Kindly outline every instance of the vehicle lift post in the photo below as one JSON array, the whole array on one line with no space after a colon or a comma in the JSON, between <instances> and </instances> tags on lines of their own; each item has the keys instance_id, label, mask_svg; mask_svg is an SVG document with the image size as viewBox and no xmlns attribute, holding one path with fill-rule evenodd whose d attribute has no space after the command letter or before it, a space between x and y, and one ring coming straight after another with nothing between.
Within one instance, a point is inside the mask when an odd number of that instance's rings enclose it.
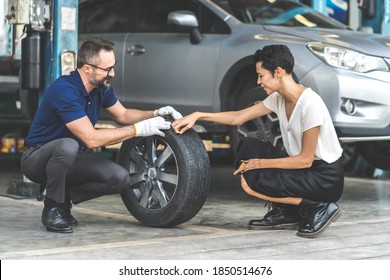
<instances>
[{"instance_id":1,"label":"vehicle lift post","mask_svg":"<svg viewBox=\"0 0 390 280\"><path fill-rule=\"evenodd\" d=\"M54 3L53 14L53 80L59 77L62 73L61 69L63 61L62 62L61 58L65 52L73 52L76 57L78 46L78 0L56 0L51 2Z\"/></svg>"},{"instance_id":2,"label":"vehicle lift post","mask_svg":"<svg viewBox=\"0 0 390 280\"><path fill-rule=\"evenodd\" d=\"M76 68L76 57L78 45L78 0L8 0L8 13L7 18L11 24L19 25L23 25L26 33L26 37L22 39L21 49L22 69L20 77L22 86L20 91L21 99L26 102L27 114L31 119L34 115L46 88L56 79L61 75L65 75ZM43 194L45 186L41 186L37 198L39 200L43 199Z\"/></svg>"}]
</instances>

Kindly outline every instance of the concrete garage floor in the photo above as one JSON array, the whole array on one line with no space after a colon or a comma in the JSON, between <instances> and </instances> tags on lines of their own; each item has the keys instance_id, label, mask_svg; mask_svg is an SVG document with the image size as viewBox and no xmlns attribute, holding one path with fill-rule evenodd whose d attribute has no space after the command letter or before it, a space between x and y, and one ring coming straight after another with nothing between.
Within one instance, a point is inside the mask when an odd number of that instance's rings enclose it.
<instances>
[{"instance_id":1,"label":"concrete garage floor","mask_svg":"<svg viewBox=\"0 0 390 280\"><path fill-rule=\"evenodd\" d=\"M74 234L59 234L47 232L40 222L42 207L42 202L33 198L25 199L17 199L0 196L0 260L7 260L128 260L299 260L390 260L390 179L345 178L345 191L339 203L344 212L340 219L334 223L318 239L304 239L296 236L294 231L289 230L267 231L250 231L245 228L250 219L261 217L267 212L264 202L247 196L239 187L239 178L232 175L233 168L228 164L229 160L212 161L212 180L210 193L204 206L195 218L175 228L161 229L144 227L129 214L118 195L108 196L74 206L72 213L79 221L79 226L74 227ZM6 164L2 163L0 178L0 193L5 194L10 180L22 180L17 163Z\"/></svg>"}]
</instances>

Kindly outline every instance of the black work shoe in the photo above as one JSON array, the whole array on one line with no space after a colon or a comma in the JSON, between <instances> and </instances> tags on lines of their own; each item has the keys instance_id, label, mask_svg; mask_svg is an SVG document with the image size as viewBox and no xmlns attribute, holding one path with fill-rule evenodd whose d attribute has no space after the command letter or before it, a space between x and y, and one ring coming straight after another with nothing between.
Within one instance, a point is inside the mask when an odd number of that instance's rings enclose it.
<instances>
[{"instance_id":1,"label":"black work shoe","mask_svg":"<svg viewBox=\"0 0 390 280\"><path fill-rule=\"evenodd\" d=\"M72 228L68 223L63 217L61 214L60 209L57 207L50 208L46 207L44 207L42 214L41 220L43 225L46 226L47 231L53 232L64 233L71 233L73 232Z\"/></svg>"},{"instance_id":2,"label":"black work shoe","mask_svg":"<svg viewBox=\"0 0 390 280\"><path fill-rule=\"evenodd\" d=\"M311 205L301 205L299 211L300 218L299 229L297 233L298 236L306 238L313 238L318 236L325 231L325 230L330 224L338 219L341 215L342 211L336 203L332 202L318 202Z\"/></svg>"},{"instance_id":3,"label":"black work shoe","mask_svg":"<svg viewBox=\"0 0 390 280\"><path fill-rule=\"evenodd\" d=\"M62 214L64 218L67 222L69 225L73 226L77 226L78 224L78 222L70 212L62 212Z\"/></svg>"},{"instance_id":4,"label":"black work shoe","mask_svg":"<svg viewBox=\"0 0 390 280\"><path fill-rule=\"evenodd\" d=\"M277 229L298 229L298 215L297 206L280 204L275 203L271 203L270 206L269 212L265 215L263 219L251 220L248 225L248 229L258 230Z\"/></svg>"},{"instance_id":5,"label":"black work shoe","mask_svg":"<svg viewBox=\"0 0 390 280\"><path fill-rule=\"evenodd\" d=\"M71 213L72 204L69 202L67 203L60 204L59 208L62 216L67 222L68 224L72 226L76 226L78 225L78 221L75 219Z\"/></svg>"}]
</instances>

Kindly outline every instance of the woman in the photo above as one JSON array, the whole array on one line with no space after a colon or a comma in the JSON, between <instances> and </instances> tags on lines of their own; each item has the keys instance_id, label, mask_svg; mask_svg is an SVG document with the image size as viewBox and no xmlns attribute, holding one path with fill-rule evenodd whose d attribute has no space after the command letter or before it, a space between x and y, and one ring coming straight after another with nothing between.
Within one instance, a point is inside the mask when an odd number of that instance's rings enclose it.
<instances>
[{"instance_id":1,"label":"woman","mask_svg":"<svg viewBox=\"0 0 390 280\"><path fill-rule=\"evenodd\" d=\"M285 150L280 150L268 143L252 138L246 138L238 145L237 162L238 167L233 174L241 174L241 185L245 192L252 196L271 202L271 209L262 219L250 220L248 229L298 229L297 235L301 237L312 238L322 233L332 222L337 220L341 214L341 210L336 203L342 195L344 182L342 152L331 118L326 106L320 97L312 90L296 83L292 76L294 64L294 58L286 45L270 45L256 51L253 57L258 77L257 83L261 86L268 96L265 100L245 109L238 111L212 113L196 112L174 122L172 126L177 133L181 134L192 127L199 120L211 121L227 125L239 125L248 121L275 112L278 116Z\"/></svg>"}]
</instances>

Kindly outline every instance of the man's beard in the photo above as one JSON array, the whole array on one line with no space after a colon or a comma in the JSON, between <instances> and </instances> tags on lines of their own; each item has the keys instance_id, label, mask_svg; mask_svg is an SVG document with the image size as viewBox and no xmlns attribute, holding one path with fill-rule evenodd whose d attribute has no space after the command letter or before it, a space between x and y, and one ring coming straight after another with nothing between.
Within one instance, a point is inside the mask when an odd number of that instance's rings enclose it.
<instances>
[{"instance_id":1,"label":"man's beard","mask_svg":"<svg viewBox=\"0 0 390 280\"><path fill-rule=\"evenodd\" d=\"M100 80L96 79L96 77L94 74L90 79L90 83L96 88L100 88L106 90L109 88L110 88L111 84L110 84L112 77L108 76Z\"/></svg>"}]
</instances>

